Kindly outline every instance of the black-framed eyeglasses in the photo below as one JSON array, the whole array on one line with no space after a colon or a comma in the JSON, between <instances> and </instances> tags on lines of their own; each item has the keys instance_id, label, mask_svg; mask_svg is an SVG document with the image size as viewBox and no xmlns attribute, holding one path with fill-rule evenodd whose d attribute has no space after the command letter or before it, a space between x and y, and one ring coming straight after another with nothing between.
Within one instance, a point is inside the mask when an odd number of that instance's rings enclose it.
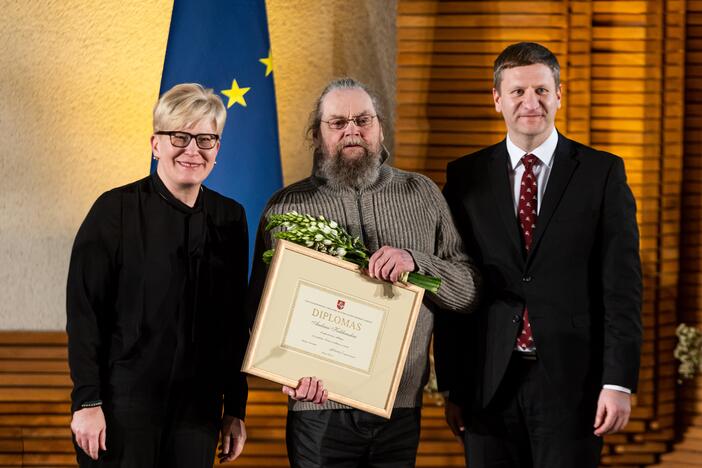
<instances>
[{"instance_id":1,"label":"black-framed eyeglasses","mask_svg":"<svg viewBox=\"0 0 702 468\"><path fill-rule=\"evenodd\" d=\"M350 122L353 122L356 126L361 128L368 127L373 123L373 119L377 117L376 115L363 114L352 118L333 118L326 121L321 120L328 125L331 129L336 130L340 130L346 128Z\"/></svg>"},{"instance_id":2,"label":"black-framed eyeglasses","mask_svg":"<svg viewBox=\"0 0 702 468\"><path fill-rule=\"evenodd\" d=\"M154 134L161 135L169 135L171 144L176 147L183 148L187 147L193 138L195 139L197 147L201 149L213 149L220 137L216 134L203 133L199 134L191 134L187 132L179 131L159 131Z\"/></svg>"}]
</instances>

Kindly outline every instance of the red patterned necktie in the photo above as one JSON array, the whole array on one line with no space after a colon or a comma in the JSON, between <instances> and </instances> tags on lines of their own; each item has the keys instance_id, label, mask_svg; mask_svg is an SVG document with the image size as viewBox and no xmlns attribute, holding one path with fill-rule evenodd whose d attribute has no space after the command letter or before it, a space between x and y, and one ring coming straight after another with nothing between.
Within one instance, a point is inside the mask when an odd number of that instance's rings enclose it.
<instances>
[{"instance_id":1,"label":"red patterned necktie","mask_svg":"<svg viewBox=\"0 0 702 468\"><path fill-rule=\"evenodd\" d=\"M524 172L522 176L520 190L518 206L518 216L522 237L527 254L530 249L534 230L535 232L537 217L537 178L533 171L534 165L538 162L538 158L532 154L526 154L521 160L524 166ZM527 307L525 305L523 314L522 327L521 331L517 337L516 344L517 349L521 351L531 351L535 350L535 345L529 320Z\"/></svg>"}]
</instances>

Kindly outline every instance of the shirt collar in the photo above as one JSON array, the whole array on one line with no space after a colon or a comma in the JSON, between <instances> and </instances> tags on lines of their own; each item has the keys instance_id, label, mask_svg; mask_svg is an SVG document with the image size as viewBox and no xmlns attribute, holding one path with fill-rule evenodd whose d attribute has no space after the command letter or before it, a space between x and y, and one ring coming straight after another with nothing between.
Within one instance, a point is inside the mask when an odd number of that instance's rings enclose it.
<instances>
[{"instance_id":1,"label":"shirt collar","mask_svg":"<svg viewBox=\"0 0 702 468\"><path fill-rule=\"evenodd\" d=\"M158 175L157 171L153 171L151 175L154 185L157 191L162 198L172 206L178 210L187 214L189 214L202 211L203 207L203 198L204 186L201 185L194 207L190 207L172 195Z\"/></svg>"},{"instance_id":2,"label":"shirt collar","mask_svg":"<svg viewBox=\"0 0 702 468\"><path fill-rule=\"evenodd\" d=\"M554 127L549 137L539 146L529 153L534 155L539 159L541 163L549 167L551 166L552 161L558 141L558 133ZM512 169L514 170L518 164L521 164L521 158L527 153L513 143L508 134L506 138L506 143Z\"/></svg>"}]
</instances>

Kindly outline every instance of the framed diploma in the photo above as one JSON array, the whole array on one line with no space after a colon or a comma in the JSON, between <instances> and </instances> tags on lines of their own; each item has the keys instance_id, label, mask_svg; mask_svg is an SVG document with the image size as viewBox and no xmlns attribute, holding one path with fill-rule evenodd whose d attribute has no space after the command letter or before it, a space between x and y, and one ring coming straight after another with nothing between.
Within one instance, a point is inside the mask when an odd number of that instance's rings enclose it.
<instances>
[{"instance_id":1,"label":"framed diploma","mask_svg":"<svg viewBox=\"0 0 702 468\"><path fill-rule=\"evenodd\" d=\"M383 282L360 274L358 265L279 239L269 270L243 366L242 371L294 388L301 377L314 376L323 380L330 399L389 419L422 301L424 290L416 286Z\"/></svg>"}]
</instances>

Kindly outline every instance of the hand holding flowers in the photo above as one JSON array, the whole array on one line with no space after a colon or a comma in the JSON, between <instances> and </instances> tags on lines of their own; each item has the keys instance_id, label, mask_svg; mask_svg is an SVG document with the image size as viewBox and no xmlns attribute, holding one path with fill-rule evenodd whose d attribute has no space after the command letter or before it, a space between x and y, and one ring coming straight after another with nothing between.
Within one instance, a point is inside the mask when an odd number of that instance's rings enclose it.
<instances>
[{"instance_id":1,"label":"hand holding flowers","mask_svg":"<svg viewBox=\"0 0 702 468\"><path fill-rule=\"evenodd\" d=\"M399 281L402 276L403 272L410 272L414 270L416 265L411 255L405 250L387 246L383 246L371 255L368 266L368 273L370 277L392 282Z\"/></svg>"},{"instance_id":2,"label":"hand holding flowers","mask_svg":"<svg viewBox=\"0 0 702 468\"><path fill-rule=\"evenodd\" d=\"M342 259L356 264L368 270L370 276L390 281L404 281L418 286L437 294L442 279L412 272L415 268L414 260L407 251L386 246L380 249L372 255L358 237L353 237L342 227L332 220L328 220L323 216L313 216L292 211L287 213L271 215L265 229L270 230L276 227L281 227L285 229L275 233L274 238L287 240ZM271 249L263 253L263 261L269 264L275 251Z\"/></svg>"}]
</instances>

